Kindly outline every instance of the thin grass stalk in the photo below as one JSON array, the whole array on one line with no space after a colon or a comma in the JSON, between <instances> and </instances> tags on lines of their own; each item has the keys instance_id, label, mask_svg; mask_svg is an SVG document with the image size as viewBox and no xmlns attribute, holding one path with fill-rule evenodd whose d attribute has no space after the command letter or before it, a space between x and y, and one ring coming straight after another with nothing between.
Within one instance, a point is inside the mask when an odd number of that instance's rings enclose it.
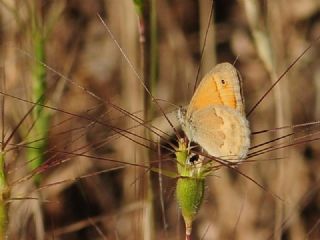
<instances>
[{"instance_id":1,"label":"thin grass stalk","mask_svg":"<svg viewBox=\"0 0 320 240\"><path fill-rule=\"evenodd\" d=\"M199 3L199 7L200 29L200 49L204 48L201 64L201 75L203 75L210 71L212 67L216 65L217 60L216 51L215 28L214 22L215 16L214 18L215 13L214 11L212 12L211 21L212 22L208 23L208 18L210 19L211 10L212 6L212 1L214 0L200 0Z\"/></svg>"},{"instance_id":2,"label":"thin grass stalk","mask_svg":"<svg viewBox=\"0 0 320 240\"><path fill-rule=\"evenodd\" d=\"M7 180L7 172L5 160L5 153L6 155L5 148L5 98L6 97L2 96L0 105L1 111L1 137L0 160L0 213L0 240L5 239L7 239L7 228L9 220L8 213L9 207L7 201L10 197L10 191ZM1 69L2 73L0 74L2 75L0 79L2 80L0 89L4 91L5 91L6 88L5 77L4 69Z\"/></svg>"},{"instance_id":3,"label":"thin grass stalk","mask_svg":"<svg viewBox=\"0 0 320 240\"><path fill-rule=\"evenodd\" d=\"M30 134L29 138L31 142L30 147L27 152L27 159L29 162L29 167L31 171L39 167L44 161L44 154L47 144L48 133L49 123L49 117L45 110L42 106L45 102L44 96L46 89L46 71L42 64L41 66L38 62L34 62L32 77L33 81L32 92L32 97L33 101L40 101L40 105L36 106L32 114L32 118L35 123L33 128ZM34 54L37 61L45 62L45 43L42 37L37 34L35 34L33 38L34 42ZM36 184L39 184L41 180L41 176L39 174L34 176L34 180ZM42 140L34 141L37 139L41 139Z\"/></svg>"},{"instance_id":4,"label":"thin grass stalk","mask_svg":"<svg viewBox=\"0 0 320 240\"><path fill-rule=\"evenodd\" d=\"M157 32L156 9L156 2L152 0L145 1L143 0L133 0L138 14L139 22L139 33L140 55L140 64L141 72L143 72L144 85L149 89L150 93L144 90L144 101L143 99L144 110L143 117L145 122L147 122L151 119L153 119L154 111L153 101L152 97L156 90L155 86L157 75ZM147 190L145 200L146 204L145 204L143 220L143 239L155 239L154 206L154 194L152 184L151 173L147 171L145 186ZM147 139L153 138L147 128L144 128L143 136ZM143 156L145 156L151 161L153 155L151 151L144 150Z\"/></svg>"},{"instance_id":5,"label":"thin grass stalk","mask_svg":"<svg viewBox=\"0 0 320 240\"><path fill-rule=\"evenodd\" d=\"M45 66L40 63L46 63L46 55L45 50L46 40L44 34L42 30L41 15L40 11L37 11L36 6L33 6L32 19L32 23L31 36L32 44L35 60L32 67L32 100L40 103L35 107L32 113L32 119L34 123L34 126L29 136L29 141L32 142L29 147L27 153L27 159L29 163L28 166L31 171L39 167L44 161L44 153L47 145L49 122L49 115L42 106L46 101L45 97L46 87L47 87L46 80L46 70ZM38 174L34 176L34 181L38 186L41 180L41 176ZM41 139L42 140L34 141L37 139Z\"/></svg>"},{"instance_id":6,"label":"thin grass stalk","mask_svg":"<svg viewBox=\"0 0 320 240\"><path fill-rule=\"evenodd\" d=\"M266 26L262 25L259 1L254 0L244 0L244 5L253 37L257 52L265 67L269 74L272 84L277 80L277 67L282 64L281 53L278 53L282 50L281 46L283 42L281 38L282 32L281 31L282 26L281 22L286 20L279 18L280 14L278 13L280 5L275 1L271 1L268 8L272 9L268 16L268 20L272 30L269 35ZM290 97L287 93L288 88L288 84L282 80L282 81L274 90L275 108L276 112L275 117L276 126L284 126L291 123L289 110L285 110L290 108ZM284 203L280 201L277 201L275 210L274 239L281 240L282 232L282 227L281 227L285 213ZM285 181L284 175L285 163L284 161L279 161L276 166L277 172L275 187L277 193L282 194L282 197L285 197L284 185ZM284 131L281 130L276 133L278 138L284 135ZM280 157L284 154L284 150L277 151L277 156ZM272 48L272 42L275 43ZM275 51L272 49L278 47ZM286 155L290 155L287 151ZM285 18L283 14L282 18Z\"/></svg>"},{"instance_id":7,"label":"thin grass stalk","mask_svg":"<svg viewBox=\"0 0 320 240\"><path fill-rule=\"evenodd\" d=\"M157 41L157 25L156 0L151 0L147 1L144 1L143 12L144 21L145 26L142 28L146 30L145 35L144 47L141 49L144 49L144 61L143 65L144 69L144 77L145 83L152 95L151 97L146 91L144 97L144 104L145 108L144 114L146 122L154 118L154 105L153 101L152 96L155 96L156 88L158 66ZM146 184L147 186L147 205L145 215L145 221L147 225L145 229L144 235L144 239L155 239L154 200L154 192L152 184L151 173L149 172L147 177L148 179ZM150 132L145 128L145 137L150 138L152 137ZM150 150L147 154L150 162L154 156Z\"/></svg>"},{"instance_id":8,"label":"thin grass stalk","mask_svg":"<svg viewBox=\"0 0 320 240\"><path fill-rule=\"evenodd\" d=\"M268 22L269 26L275 26L270 37L273 46L275 59L273 67L273 73L272 84L276 81L277 77L276 75L279 70L279 66L286 65L285 55L285 40L283 36L283 32L286 31L290 32L289 28L283 24L287 21L285 8L282 8L281 3L277 1L269 1L269 8L274 9L268 13ZM284 78L275 89L275 98L276 120L277 126L283 126L287 124L291 124L290 100L289 87L288 81ZM295 159L290 159L292 156L292 152L290 149L286 151L283 149L277 152L279 157L284 155L289 156L282 161L279 161L277 165L276 192L280 194L281 193L283 198L288 197L288 192L286 189L286 185L291 183L286 172L292 164ZM275 211L276 216L274 228L274 240L280 240L283 236L283 230L282 226L287 214L286 210L287 208L285 203L277 200ZM277 132L279 136L284 135L285 131L283 130Z\"/></svg>"},{"instance_id":9,"label":"thin grass stalk","mask_svg":"<svg viewBox=\"0 0 320 240\"><path fill-rule=\"evenodd\" d=\"M10 194L9 192L6 175L5 160L5 152L1 149L0 156L0 192L1 196L0 201L0 240L5 239L6 239L7 234L8 216L8 206L6 202L8 199Z\"/></svg>"}]
</instances>

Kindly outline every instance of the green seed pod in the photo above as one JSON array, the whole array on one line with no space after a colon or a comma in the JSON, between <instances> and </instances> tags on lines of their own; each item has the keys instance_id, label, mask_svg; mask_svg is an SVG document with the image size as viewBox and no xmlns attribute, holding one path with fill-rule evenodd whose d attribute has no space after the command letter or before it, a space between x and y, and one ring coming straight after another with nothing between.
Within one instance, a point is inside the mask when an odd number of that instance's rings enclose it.
<instances>
[{"instance_id":1,"label":"green seed pod","mask_svg":"<svg viewBox=\"0 0 320 240\"><path fill-rule=\"evenodd\" d=\"M192 223L198 211L203 200L205 182L203 178L180 177L177 182L176 197L181 210L182 215L184 219L186 227L186 234L187 236L191 235L192 227Z\"/></svg>"}]
</instances>

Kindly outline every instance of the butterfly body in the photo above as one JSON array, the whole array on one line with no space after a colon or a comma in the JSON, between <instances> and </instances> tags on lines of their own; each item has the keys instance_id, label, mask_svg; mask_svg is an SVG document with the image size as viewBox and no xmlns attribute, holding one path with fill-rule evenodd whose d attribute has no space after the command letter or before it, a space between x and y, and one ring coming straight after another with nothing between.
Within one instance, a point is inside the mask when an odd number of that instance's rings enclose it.
<instances>
[{"instance_id":1,"label":"butterfly body","mask_svg":"<svg viewBox=\"0 0 320 240\"><path fill-rule=\"evenodd\" d=\"M250 144L250 134L249 125L244 112L244 104L241 89L241 81L237 71L230 63L223 63L215 66L202 80L193 96L189 105L187 108L180 108L178 112L178 118L182 128L189 140L197 143L212 156L221 158L226 160L237 161L246 157Z\"/></svg>"}]
</instances>

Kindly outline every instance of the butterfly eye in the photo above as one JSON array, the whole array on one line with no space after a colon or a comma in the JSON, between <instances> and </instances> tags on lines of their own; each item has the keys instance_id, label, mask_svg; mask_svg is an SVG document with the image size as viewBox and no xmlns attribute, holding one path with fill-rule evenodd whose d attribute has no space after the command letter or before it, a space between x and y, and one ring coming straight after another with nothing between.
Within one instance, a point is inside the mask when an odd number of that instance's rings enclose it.
<instances>
[{"instance_id":1,"label":"butterfly eye","mask_svg":"<svg viewBox=\"0 0 320 240\"><path fill-rule=\"evenodd\" d=\"M224 85L226 83L224 79L221 79L221 83Z\"/></svg>"},{"instance_id":2,"label":"butterfly eye","mask_svg":"<svg viewBox=\"0 0 320 240\"><path fill-rule=\"evenodd\" d=\"M196 154L194 155L189 159L190 163L194 163L199 159L199 155Z\"/></svg>"}]
</instances>

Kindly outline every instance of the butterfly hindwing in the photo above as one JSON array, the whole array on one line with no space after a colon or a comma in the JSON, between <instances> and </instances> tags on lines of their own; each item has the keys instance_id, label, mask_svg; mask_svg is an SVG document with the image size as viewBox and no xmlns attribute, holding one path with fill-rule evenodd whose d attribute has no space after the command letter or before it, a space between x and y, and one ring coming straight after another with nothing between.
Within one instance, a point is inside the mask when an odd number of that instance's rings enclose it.
<instances>
[{"instance_id":1,"label":"butterfly hindwing","mask_svg":"<svg viewBox=\"0 0 320 240\"><path fill-rule=\"evenodd\" d=\"M192 140L197 143L212 156L216 156L228 160L240 160L245 157L250 145L250 133L248 125L248 120L238 112L228 107L222 106L210 106L208 107L194 112L192 116L192 122L190 127L192 130Z\"/></svg>"}]
</instances>

